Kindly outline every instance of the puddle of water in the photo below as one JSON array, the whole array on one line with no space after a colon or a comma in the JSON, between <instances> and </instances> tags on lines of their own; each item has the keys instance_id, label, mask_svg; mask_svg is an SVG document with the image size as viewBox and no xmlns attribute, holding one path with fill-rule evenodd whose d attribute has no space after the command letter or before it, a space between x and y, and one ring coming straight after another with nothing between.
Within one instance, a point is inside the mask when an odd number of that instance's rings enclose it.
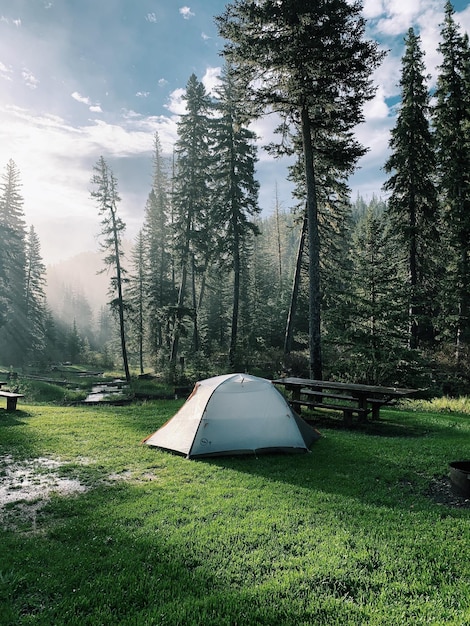
<instances>
[{"instance_id":1,"label":"puddle of water","mask_svg":"<svg viewBox=\"0 0 470 626\"><path fill-rule=\"evenodd\" d=\"M29 461L16 462L11 456L0 457L0 525L7 529L37 532L37 515L48 501L52 493L65 496L84 492L88 489L77 480L59 477L55 471L64 464L54 459L44 458L39 458Z\"/></svg>"},{"instance_id":2,"label":"puddle of water","mask_svg":"<svg viewBox=\"0 0 470 626\"><path fill-rule=\"evenodd\" d=\"M0 487L0 510L7 504L24 500L29 501L39 499L47 499L52 492L67 494L83 492L87 489L79 481L60 477L54 471L62 465L59 461L45 458L37 458L32 461L19 463L7 456L0 459L1 482ZM42 470L52 470L46 472Z\"/></svg>"}]
</instances>

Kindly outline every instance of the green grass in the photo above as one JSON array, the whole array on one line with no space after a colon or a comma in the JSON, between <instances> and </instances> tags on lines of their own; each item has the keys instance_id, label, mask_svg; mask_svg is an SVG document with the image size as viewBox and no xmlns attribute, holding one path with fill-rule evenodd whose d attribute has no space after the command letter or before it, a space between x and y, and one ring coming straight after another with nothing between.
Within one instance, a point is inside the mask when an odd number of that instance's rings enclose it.
<instances>
[{"instance_id":1,"label":"green grass","mask_svg":"<svg viewBox=\"0 0 470 626\"><path fill-rule=\"evenodd\" d=\"M157 401L121 407L68 407L21 404L16 414L0 410L0 457L22 463L43 457L62 461L60 468L41 470L78 481L88 489L74 495L53 495L41 509L37 501L7 504L0 515L0 625L211 625L215 626L254 625L445 625L462 626L470 624L470 509L440 504L428 495L431 484L447 475L449 461L469 457L470 419L465 414L395 410L383 411L383 420L371 429L345 430L332 425L322 427L323 438L314 444L311 454L229 458L192 461L139 444L171 416L182 401ZM0 479L7 469L0 464Z\"/></svg>"}]
</instances>

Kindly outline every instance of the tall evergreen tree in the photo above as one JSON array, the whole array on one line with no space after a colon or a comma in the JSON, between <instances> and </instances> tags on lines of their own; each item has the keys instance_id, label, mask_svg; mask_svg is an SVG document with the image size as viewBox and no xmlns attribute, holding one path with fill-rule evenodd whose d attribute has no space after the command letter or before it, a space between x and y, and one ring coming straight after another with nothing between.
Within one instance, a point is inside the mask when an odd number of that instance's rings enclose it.
<instances>
[{"instance_id":1,"label":"tall evergreen tree","mask_svg":"<svg viewBox=\"0 0 470 626\"><path fill-rule=\"evenodd\" d=\"M340 0L324 3L311 3L304 0L234 0L217 19L221 35L229 40L224 49L225 56L248 72L253 86L253 100L263 109L268 108L277 112L283 117L283 129L292 124L296 130L294 134L301 137L307 206L309 269L309 308L310 328L309 335L310 375L317 378L322 378L320 265L320 242L318 226L317 163L327 155L342 173L350 172L364 149L352 138L352 130L363 118L361 105L375 93L369 78L382 57L375 43L364 40L365 22L361 15L361 5Z\"/></svg>"},{"instance_id":2,"label":"tall evergreen tree","mask_svg":"<svg viewBox=\"0 0 470 626\"><path fill-rule=\"evenodd\" d=\"M188 298L188 276L193 268L203 267L210 252L213 239L211 235L211 208L210 176L212 171L211 142L211 123L210 119L211 101L202 84L193 73L188 81L184 98L186 105L186 110L178 123L178 139L175 146L176 164L173 198L175 238L175 252L179 259L180 274L177 304L174 310L173 333L170 357L170 365L175 368L181 333L188 314L193 317L197 314Z\"/></svg>"},{"instance_id":3,"label":"tall evergreen tree","mask_svg":"<svg viewBox=\"0 0 470 626\"><path fill-rule=\"evenodd\" d=\"M7 320L8 303L7 274L7 230L2 220L0 223L0 329L3 327Z\"/></svg>"},{"instance_id":4,"label":"tall evergreen tree","mask_svg":"<svg viewBox=\"0 0 470 626\"><path fill-rule=\"evenodd\" d=\"M144 356L146 335L147 315L147 298L148 286L147 281L148 275L146 265L146 249L143 230L140 230L136 238L131 260L132 266L132 270L127 291L128 299L128 305L130 309L130 321L132 328L132 341L137 351L140 371L142 375L144 372Z\"/></svg>"},{"instance_id":5,"label":"tall evergreen tree","mask_svg":"<svg viewBox=\"0 0 470 626\"><path fill-rule=\"evenodd\" d=\"M46 281L45 276L46 272L46 268L42 260L39 238L33 226L31 226L28 235L26 243L26 274L25 297L25 315L27 322L27 328L26 332L28 336L29 354L36 358L40 358L46 344L45 339L46 306L45 285Z\"/></svg>"},{"instance_id":6,"label":"tall evergreen tree","mask_svg":"<svg viewBox=\"0 0 470 626\"><path fill-rule=\"evenodd\" d=\"M388 203L388 211L394 227L401 237L402 243L407 252L409 295L409 348L417 348L421 337L425 336L423 329L429 316L434 291L433 253L438 237L438 205L436 184L436 163L433 141L429 121L429 95L426 86L425 67L420 37L410 27L405 42L405 53L402 60L401 91L401 105L389 144L392 152L384 167L385 171L392 174L383 187L391 193Z\"/></svg>"},{"instance_id":7,"label":"tall evergreen tree","mask_svg":"<svg viewBox=\"0 0 470 626\"><path fill-rule=\"evenodd\" d=\"M214 173L215 203L213 219L218 241L217 249L219 262L228 263L232 270L233 280L233 289L230 344L228 361L231 369L236 368L236 359L242 271L243 259L243 242L247 237L259 234L254 218L261 212L257 202L259 185L255 178L256 148L254 144L255 135L248 127L249 119L246 114L244 103L246 88L235 75L231 67L226 64L221 77L221 84L217 91L218 100L217 107L219 115L214 125L214 151L217 155L217 167Z\"/></svg>"},{"instance_id":8,"label":"tall evergreen tree","mask_svg":"<svg viewBox=\"0 0 470 626\"><path fill-rule=\"evenodd\" d=\"M470 96L469 51L468 37L461 34L454 18L454 10L452 4L448 1L445 6L445 17L441 32L441 41L439 49L442 55L442 62L439 71L435 96L434 120L437 150L437 158L441 198L443 204L445 232L449 249L452 253L451 261L446 270L451 281L446 292L455 295L454 299L448 302L449 314L446 321L456 319L455 328L456 362L462 359L466 348L470 345Z\"/></svg>"},{"instance_id":9,"label":"tall evergreen tree","mask_svg":"<svg viewBox=\"0 0 470 626\"><path fill-rule=\"evenodd\" d=\"M392 383L396 381L398 365L403 355L405 331L406 312L404 292L398 287L403 284L402 275L404 268L404 255L397 254L398 244L396 235L388 223L387 216L379 205L370 204L366 214L357 223L353 236L353 285L354 297L350 312L351 330L350 352L347 370L349 375L366 384Z\"/></svg>"},{"instance_id":10,"label":"tall evergreen tree","mask_svg":"<svg viewBox=\"0 0 470 626\"><path fill-rule=\"evenodd\" d=\"M26 276L25 272L26 256L26 226L24 218L23 205L24 201L21 192L21 183L19 170L12 159L6 165L0 186L0 236L3 245L0 254L0 278L6 287L4 294L6 298L0 305L0 314L3 310L5 324L0 329L0 351L2 358L14 365L20 364L25 360L28 343L26 336L27 323L25 315L25 286Z\"/></svg>"},{"instance_id":11,"label":"tall evergreen tree","mask_svg":"<svg viewBox=\"0 0 470 626\"><path fill-rule=\"evenodd\" d=\"M158 133L155 133L152 187L146 204L144 225L143 229L146 251L146 290L145 307L148 313L147 320L149 333L150 351L154 359L163 345L163 335L164 311L167 306L176 304L172 278L172 245L170 227L170 198L169 181Z\"/></svg>"},{"instance_id":12,"label":"tall evergreen tree","mask_svg":"<svg viewBox=\"0 0 470 626\"><path fill-rule=\"evenodd\" d=\"M105 267L113 272L110 283L111 309L118 315L121 351L126 381L131 381L126 343L125 316L126 304L124 300L123 286L125 281L125 270L122 264L123 257L122 242L122 234L125 229L125 225L117 211L120 198L118 192L117 180L103 157L100 157L93 169L94 173L91 181L94 186L91 195L97 203L99 212L102 218L101 223L102 227L101 234L101 247L105 255L104 259Z\"/></svg>"}]
</instances>

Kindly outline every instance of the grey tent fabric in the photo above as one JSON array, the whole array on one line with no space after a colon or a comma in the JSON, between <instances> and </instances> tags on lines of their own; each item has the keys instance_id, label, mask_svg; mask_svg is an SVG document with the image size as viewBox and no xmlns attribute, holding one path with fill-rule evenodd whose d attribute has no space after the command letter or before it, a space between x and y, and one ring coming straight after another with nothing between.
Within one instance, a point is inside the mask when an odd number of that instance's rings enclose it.
<instances>
[{"instance_id":1,"label":"grey tent fabric","mask_svg":"<svg viewBox=\"0 0 470 626\"><path fill-rule=\"evenodd\" d=\"M258 453L271 451L294 452L307 452L314 441L319 437L319 433L298 416L290 407L282 395L269 380L245 374L238 373L219 376L200 381L195 386L187 401L175 415L157 431L143 441L147 445L173 451L191 458L221 455Z\"/></svg>"}]
</instances>

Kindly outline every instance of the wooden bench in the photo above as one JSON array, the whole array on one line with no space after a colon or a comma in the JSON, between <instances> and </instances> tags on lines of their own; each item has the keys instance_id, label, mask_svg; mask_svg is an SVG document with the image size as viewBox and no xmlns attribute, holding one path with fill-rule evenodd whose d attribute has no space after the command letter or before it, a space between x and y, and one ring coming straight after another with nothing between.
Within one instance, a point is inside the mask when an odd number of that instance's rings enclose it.
<instances>
[{"instance_id":1,"label":"wooden bench","mask_svg":"<svg viewBox=\"0 0 470 626\"><path fill-rule=\"evenodd\" d=\"M360 422L364 421L367 417L367 409L356 407L349 405L334 404L329 402L305 400L299 399L301 400L289 400L290 405L299 412L299 410L302 406L314 409L321 409L339 411L343 413L343 419L345 424L350 425L353 419L353 415L357 415ZM304 416L305 421L309 421L308 417ZM331 397L326 394L323 394L323 397Z\"/></svg>"},{"instance_id":2,"label":"wooden bench","mask_svg":"<svg viewBox=\"0 0 470 626\"><path fill-rule=\"evenodd\" d=\"M341 400L353 401L356 399L352 395L348 395L339 393L333 393L323 390L312 390L307 388L303 388L300 390L300 394L308 396L317 397L323 398L324 397Z\"/></svg>"},{"instance_id":3,"label":"wooden bench","mask_svg":"<svg viewBox=\"0 0 470 626\"><path fill-rule=\"evenodd\" d=\"M13 392L5 391L0 389L0 396L8 398L7 399L7 406L6 410L9 411L15 411L17 406L17 402L18 398L22 398L25 396L22 394L15 393Z\"/></svg>"}]
</instances>

